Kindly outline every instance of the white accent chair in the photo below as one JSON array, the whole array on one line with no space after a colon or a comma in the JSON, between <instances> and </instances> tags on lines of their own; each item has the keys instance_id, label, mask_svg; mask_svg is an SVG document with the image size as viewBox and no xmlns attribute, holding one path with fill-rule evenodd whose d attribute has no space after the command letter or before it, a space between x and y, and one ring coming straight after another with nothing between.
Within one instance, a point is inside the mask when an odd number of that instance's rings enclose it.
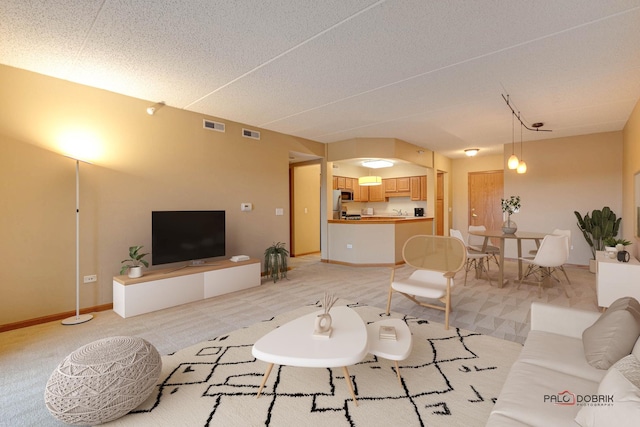
<instances>
[{"instance_id":1,"label":"white accent chair","mask_svg":"<svg viewBox=\"0 0 640 427\"><path fill-rule=\"evenodd\" d=\"M467 245L470 249L475 251L482 252L485 237L473 235L470 232L467 239ZM499 268L499 264L498 257L500 253L500 248L496 246L488 244L484 252L488 254L490 259L492 259ZM481 231L482 232L486 231L486 227L483 225L479 225L475 226L471 225L467 228L469 232L477 231ZM488 264L486 268L489 268Z\"/></svg>"},{"instance_id":2,"label":"white accent chair","mask_svg":"<svg viewBox=\"0 0 640 427\"><path fill-rule=\"evenodd\" d=\"M567 261L569 252L568 237L565 235L546 235L543 240L534 258L532 259L528 257L519 259L524 263L528 264L527 270L519 282L518 289L527 277L532 275L537 276L538 293L540 298L541 295L543 283L548 283L551 277L559 283L560 281L553 274L554 270L559 269ZM564 288L565 296L569 297L565 286Z\"/></svg>"},{"instance_id":3,"label":"white accent chair","mask_svg":"<svg viewBox=\"0 0 640 427\"><path fill-rule=\"evenodd\" d=\"M464 286L466 286L468 273L472 268L480 273L484 272L486 275L490 285L492 285L488 270L488 264L489 254L471 249L467 246L466 248L467 252L467 260L465 264L465 271ZM450 236L457 238L464 244L464 239L460 230L454 229L450 229Z\"/></svg>"},{"instance_id":4,"label":"white accent chair","mask_svg":"<svg viewBox=\"0 0 640 427\"><path fill-rule=\"evenodd\" d=\"M408 278L395 280L395 268L392 268L386 313L389 314L393 292L398 292L417 304L426 307L445 311L445 329L449 330L449 316L451 309L451 289L454 285L454 275L462 268L466 261L466 249L464 243L458 239L451 237L424 235L414 235L405 242L402 250L403 258L407 265L416 269ZM437 299L444 303L444 307L420 301L416 297L432 299Z\"/></svg>"}]
</instances>

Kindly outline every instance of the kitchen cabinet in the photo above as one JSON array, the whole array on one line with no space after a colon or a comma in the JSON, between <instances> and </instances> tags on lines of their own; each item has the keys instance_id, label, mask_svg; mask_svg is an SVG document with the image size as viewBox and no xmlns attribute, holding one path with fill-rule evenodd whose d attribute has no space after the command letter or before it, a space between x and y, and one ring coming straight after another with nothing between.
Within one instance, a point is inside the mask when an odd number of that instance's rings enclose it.
<instances>
[{"instance_id":1,"label":"kitchen cabinet","mask_svg":"<svg viewBox=\"0 0 640 427\"><path fill-rule=\"evenodd\" d=\"M337 189L346 189L346 177L338 176L337 179Z\"/></svg>"},{"instance_id":2,"label":"kitchen cabinet","mask_svg":"<svg viewBox=\"0 0 640 427\"><path fill-rule=\"evenodd\" d=\"M410 190L410 177L398 177L400 178L396 178L396 188L397 192L409 192Z\"/></svg>"},{"instance_id":3,"label":"kitchen cabinet","mask_svg":"<svg viewBox=\"0 0 640 427\"><path fill-rule=\"evenodd\" d=\"M380 185L376 186L369 186L368 189L368 201L371 202L384 202L385 198L384 185Z\"/></svg>"},{"instance_id":4,"label":"kitchen cabinet","mask_svg":"<svg viewBox=\"0 0 640 427\"><path fill-rule=\"evenodd\" d=\"M338 188L338 177L336 176L335 175L332 179L332 186L333 190L337 190Z\"/></svg>"},{"instance_id":5,"label":"kitchen cabinet","mask_svg":"<svg viewBox=\"0 0 640 427\"><path fill-rule=\"evenodd\" d=\"M427 197L427 189L426 187L427 183L426 176L417 176L413 177L410 177L410 197L412 201L426 201Z\"/></svg>"},{"instance_id":6,"label":"kitchen cabinet","mask_svg":"<svg viewBox=\"0 0 640 427\"><path fill-rule=\"evenodd\" d=\"M420 176L420 183L421 187L420 192L420 200L423 201L427 201L427 177L426 175L424 176Z\"/></svg>"},{"instance_id":7,"label":"kitchen cabinet","mask_svg":"<svg viewBox=\"0 0 640 427\"><path fill-rule=\"evenodd\" d=\"M396 192L397 190L397 179L395 178L387 178L382 180L382 186L384 187L384 191L385 193L389 193Z\"/></svg>"}]
</instances>

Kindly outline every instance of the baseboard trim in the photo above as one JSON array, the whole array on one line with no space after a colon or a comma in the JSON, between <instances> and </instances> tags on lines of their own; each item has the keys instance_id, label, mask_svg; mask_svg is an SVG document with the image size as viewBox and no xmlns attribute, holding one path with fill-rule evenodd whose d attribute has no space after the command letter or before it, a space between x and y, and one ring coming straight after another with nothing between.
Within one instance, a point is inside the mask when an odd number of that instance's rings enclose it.
<instances>
[{"instance_id":1,"label":"baseboard trim","mask_svg":"<svg viewBox=\"0 0 640 427\"><path fill-rule=\"evenodd\" d=\"M22 328L41 324L65 319L72 316L76 315L76 311L68 311L70 312L59 313L27 320L1 325L0 326L0 333ZM111 303L97 306L84 308L80 310L80 314L84 314L105 311L113 309L113 304Z\"/></svg>"}]
</instances>

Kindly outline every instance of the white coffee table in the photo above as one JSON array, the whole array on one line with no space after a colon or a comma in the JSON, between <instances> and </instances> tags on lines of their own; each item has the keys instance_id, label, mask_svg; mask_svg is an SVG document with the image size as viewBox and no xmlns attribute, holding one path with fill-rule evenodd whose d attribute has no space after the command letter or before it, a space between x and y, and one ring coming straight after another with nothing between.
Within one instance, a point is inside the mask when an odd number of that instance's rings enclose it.
<instances>
[{"instance_id":1,"label":"white coffee table","mask_svg":"<svg viewBox=\"0 0 640 427\"><path fill-rule=\"evenodd\" d=\"M401 385L401 379L398 362L400 360L405 360L411 352L412 348L412 336L410 330L404 321L400 319L385 319L367 325L369 344L369 353L381 357L394 361L398 380ZM379 338L379 327L382 326L393 326L396 331L396 340L382 339Z\"/></svg>"},{"instance_id":2,"label":"white coffee table","mask_svg":"<svg viewBox=\"0 0 640 427\"><path fill-rule=\"evenodd\" d=\"M361 317L351 308L345 306L333 307L330 312L332 319L332 332L330 338L319 338L313 336L315 319L322 311L312 313L291 321L272 331L261 338L253 345L252 354L255 358L269 363L256 397L259 397L272 369L274 364L302 367L321 367L325 368L342 367L347 385L355 404L357 403L347 366L356 364L363 360L368 352L368 340L367 329Z\"/></svg>"}]
</instances>

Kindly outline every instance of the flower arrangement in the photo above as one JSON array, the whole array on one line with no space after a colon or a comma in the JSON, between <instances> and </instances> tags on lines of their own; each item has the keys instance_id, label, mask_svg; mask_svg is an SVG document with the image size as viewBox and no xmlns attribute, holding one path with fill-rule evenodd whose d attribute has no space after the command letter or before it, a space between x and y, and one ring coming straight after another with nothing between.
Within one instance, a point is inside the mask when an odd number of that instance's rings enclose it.
<instances>
[{"instance_id":1,"label":"flower arrangement","mask_svg":"<svg viewBox=\"0 0 640 427\"><path fill-rule=\"evenodd\" d=\"M521 208L520 196L511 196L507 199L501 199L501 205L503 213L507 213L510 217L511 214L519 212L520 206Z\"/></svg>"}]
</instances>

